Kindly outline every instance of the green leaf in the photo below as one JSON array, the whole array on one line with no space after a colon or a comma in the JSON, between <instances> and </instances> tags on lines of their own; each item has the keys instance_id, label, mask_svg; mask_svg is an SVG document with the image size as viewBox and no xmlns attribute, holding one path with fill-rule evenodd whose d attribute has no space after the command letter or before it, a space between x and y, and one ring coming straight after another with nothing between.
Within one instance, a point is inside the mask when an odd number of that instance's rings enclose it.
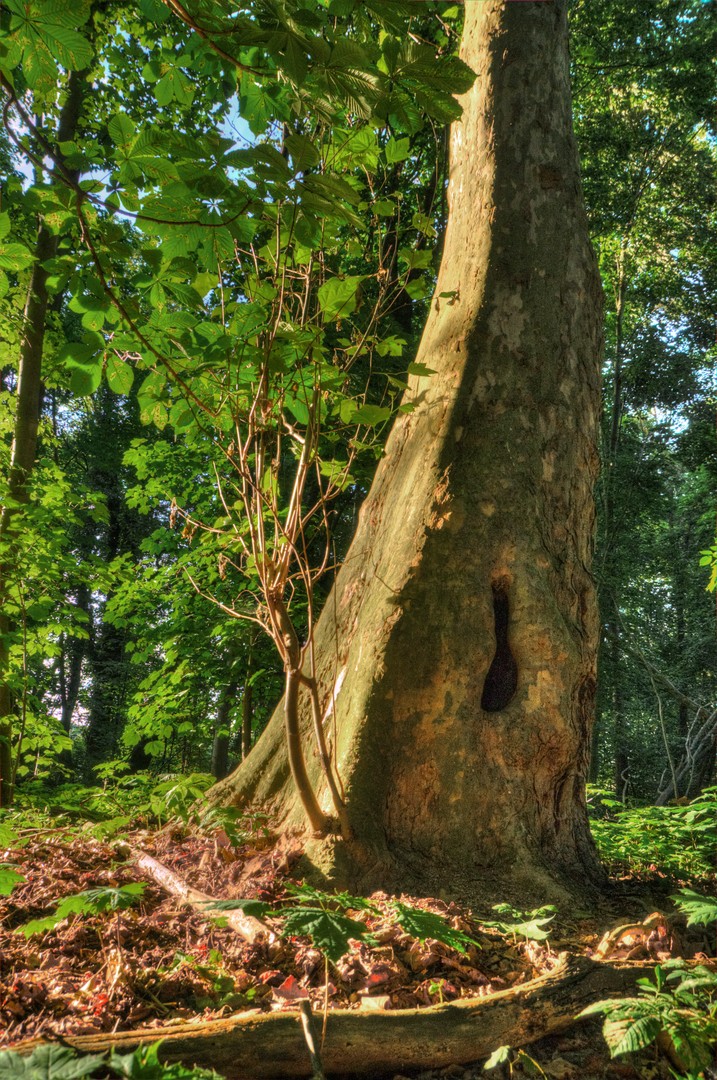
<instances>
[{"instance_id":1,"label":"green leaf","mask_svg":"<svg viewBox=\"0 0 717 1080\"><path fill-rule=\"evenodd\" d=\"M103 1055L78 1055L74 1049L51 1043L36 1047L30 1056L23 1056L11 1051L0 1052L0 1080L79 1080L83 1077L90 1076L104 1062Z\"/></svg>"},{"instance_id":2,"label":"green leaf","mask_svg":"<svg viewBox=\"0 0 717 1080\"><path fill-rule=\"evenodd\" d=\"M392 136L388 141L385 147L385 152L387 163L392 164L401 162L407 159L410 155L410 139L406 137L397 139Z\"/></svg>"},{"instance_id":3,"label":"green leaf","mask_svg":"<svg viewBox=\"0 0 717 1080\"><path fill-rule=\"evenodd\" d=\"M0 213L0 240L2 240L9 234L11 226L10 220L10 216L8 212Z\"/></svg>"},{"instance_id":4,"label":"green leaf","mask_svg":"<svg viewBox=\"0 0 717 1080\"><path fill-rule=\"evenodd\" d=\"M363 939L367 934L367 927L362 923L338 912L324 910L320 908L306 907L298 907L286 913L282 934L286 936L291 935L305 935L310 937L316 947L328 957L332 962L336 962L350 950L350 939Z\"/></svg>"},{"instance_id":5,"label":"green leaf","mask_svg":"<svg viewBox=\"0 0 717 1080\"><path fill-rule=\"evenodd\" d=\"M38 33L51 54L64 67L70 70L81 70L89 66L93 60L94 50L90 42L75 30L49 22L36 26Z\"/></svg>"},{"instance_id":6,"label":"green leaf","mask_svg":"<svg viewBox=\"0 0 717 1080\"><path fill-rule=\"evenodd\" d=\"M70 388L75 395L83 397L92 395L99 387L102 376L102 365L100 361L92 365L83 364L69 359L66 364L70 372Z\"/></svg>"},{"instance_id":7,"label":"green leaf","mask_svg":"<svg viewBox=\"0 0 717 1080\"><path fill-rule=\"evenodd\" d=\"M495 1068L500 1065L508 1064L510 1061L512 1049L510 1045L504 1045L497 1048L490 1056L484 1064L483 1069L487 1071Z\"/></svg>"},{"instance_id":8,"label":"green leaf","mask_svg":"<svg viewBox=\"0 0 717 1080\"><path fill-rule=\"evenodd\" d=\"M8 864L0 864L0 896L8 896L17 885L26 880L25 876Z\"/></svg>"},{"instance_id":9,"label":"green leaf","mask_svg":"<svg viewBox=\"0 0 717 1080\"><path fill-rule=\"evenodd\" d=\"M404 904L395 900L391 905L397 922L406 933L420 941L431 939L440 942L464 954L471 945L480 947L474 940L464 933L453 928L444 917L436 913Z\"/></svg>"},{"instance_id":10,"label":"green leaf","mask_svg":"<svg viewBox=\"0 0 717 1080\"><path fill-rule=\"evenodd\" d=\"M687 926L700 925L708 926L717 920L717 899L699 894L689 889L683 889L671 897L679 910L688 916Z\"/></svg>"},{"instance_id":11,"label":"green leaf","mask_svg":"<svg viewBox=\"0 0 717 1080\"><path fill-rule=\"evenodd\" d=\"M135 126L131 118L124 113L119 113L108 123L108 132L114 144L119 147L125 148L129 146L134 138L135 132Z\"/></svg>"},{"instance_id":12,"label":"green leaf","mask_svg":"<svg viewBox=\"0 0 717 1080\"><path fill-rule=\"evenodd\" d=\"M644 1015L637 1018L629 1017L607 1018L603 1027L603 1034L610 1050L611 1057L615 1057L623 1054L636 1052L650 1045L661 1031L661 1024L658 1016Z\"/></svg>"},{"instance_id":13,"label":"green leaf","mask_svg":"<svg viewBox=\"0 0 717 1080\"><path fill-rule=\"evenodd\" d=\"M0 269L15 271L19 271L24 269L31 265L34 259L33 255L25 245L20 243L10 243L0 247Z\"/></svg>"},{"instance_id":14,"label":"green leaf","mask_svg":"<svg viewBox=\"0 0 717 1080\"><path fill-rule=\"evenodd\" d=\"M343 318L354 312L357 306L359 289L363 276L350 275L343 278L331 278L322 285L318 291L319 305L324 316L328 320Z\"/></svg>"},{"instance_id":15,"label":"green leaf","mask_svg":"<svg viewBox=\"0 0 717 1080\"><path fill-rule=\"evenodd\" d=\"M284 140L284 144L290 155L293 164L296 171L303 171L308 168L312 168L319 164L320 158L319 150L307 136L296 134L288 134Z\"/></svg>"},{"instance_id":16,"label":"green leaf","mask_svg":"<svg viewBox=\"0 0 717 1080\"><path fill-rule=\"evenodd\" d=\"M120 395L127 395L131 389L134 379L134 373L131 366L114 355L109 355L107 359L106 368L106 376L108 384L113 391Z\"/></svg>"},{"instance_id":17,"label":"green leaf","mask_svg":"<svg viewBox=\"0 0 717 1080\"><path fill-rule=\"evenodd\" d=\"M391 409L387 407L372 405L363 405L355 410L351 416L350 423L359 424L371 427L385 422L391 417Z\"/></svg>"}]
</instances>

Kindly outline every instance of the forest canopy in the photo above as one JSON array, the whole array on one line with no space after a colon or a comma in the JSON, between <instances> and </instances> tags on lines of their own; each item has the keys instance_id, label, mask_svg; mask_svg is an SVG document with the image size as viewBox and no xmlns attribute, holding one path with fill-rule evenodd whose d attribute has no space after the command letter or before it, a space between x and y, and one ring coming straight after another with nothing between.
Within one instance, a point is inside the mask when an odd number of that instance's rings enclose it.
<instances>
[{"instance_id":1,"label":"forest canopy","mask_svg":"<svg viewBox=\"0 0 717 1080\"><path fill-rule=\"evenodd\" d=\"M461 7L422 3L419 15L400 4L255 4L242 15L219 4L198 5L192 18L162 3L65 5L10 0L2 15L4 117L2 210L3 638L4 765L21 785L51 776L86 782L130 768L224 773L248 751L280 693L282 662L257 620L257 602L282 581L300 637L312 626L347 544L391 419L401 403L426 312L446 226L446 125L460 113L452 95L467 90L473 77L456 56ZM596 570L604 625L592 777L626 796L660 800L695 793L714 769L714 627L709 575L713 552L714 140L713 25L708 4L572 4L571 11L574 112L593 243L598 253L606 300L603 436ZM24 311L33 273L35 312ZM21 407L23 363L28 404Z\"/></svg>"},{"instance_id":2,"label":"forest canopy","mask_svg":"<svg viewBox=\"0 0 717 1080\"><path fill-rule=\"evenodd\" d=\"M269 1076L268 1044L288 1047L283 1068L323 1077L322 1052L337 1072L462 1063L493 1052L485 1068L530 1069L525 1043L601 1012L612 1055L641 1051L656 1039L673 1075L708 1076L715 1041L714 904L717 711L715 680L715 527L716 93L714 4L700 0L466 0L191 0L5 0L0 13L0 769L1 1014L8 1042L71 1032L63 1050L23 1043L28 1073L158 1075L156 1050L137 1050L137 1023L201 1017L210 1025L168 1030L164 1059L238 1070ZM640 916L597 934L612 874L627 876ZM310 1004L342 1013L319 1047ZM361 1010L396 1009L388 1038ZM113 1056L68 1067L70 1046ZM401 1011L431 1006L414 1029ZM643 911L648 886L661 898L658 912ZM26 1067L0 1054L0 1074ZM32 941L52 944L40 960Z\"/></svg>"}]
</instances>

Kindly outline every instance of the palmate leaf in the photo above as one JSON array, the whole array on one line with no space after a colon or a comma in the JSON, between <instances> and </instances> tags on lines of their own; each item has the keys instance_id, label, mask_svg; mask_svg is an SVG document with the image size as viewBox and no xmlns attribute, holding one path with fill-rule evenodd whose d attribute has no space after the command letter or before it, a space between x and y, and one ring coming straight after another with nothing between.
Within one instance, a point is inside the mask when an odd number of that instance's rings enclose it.
<instances>
[{"instance_id":1,"label":"palmate leaf","mask_svg":"<svg viewBox=\"0 0 717 1080\"><path fill-rule=\"evenodd\" d=\"M603 1026L603 1034L610 1050L611 1057L615 1057L623 1054L636 1052L647 1047L656 1039L662 1028L659 1018L653 1015L644 1015L639 1017L625 1016L606 1019Z\"/></svg>"},{"instance_id":2,"label":"palmate leaf","mask_svg":"<svg viewBox=\"0 0 717 1080\"><path fill-rule=\"evenodd\" d=\"M437 941L461 953L466 953L469 946L479 946L474 940L464 933L453 928L443 916L433 912L403 904L396 900L391 906L397 922L406 933L420 941L429 939Z\"/></svg>"},{"instance_id":3,"label":"palmate leaf","mask_svg":"<svg viewBox=\"0 0 717 1080\"><path fill-rule=\"evenodd\" d=\"M75 1050L55 1044L45 1044L35 1049L30 1056L23 1056L10 1051L0 1052L0 1080L78 1080L93 1073L104 1060L102 1055L78 1056Z\"/></svg>"},{"instance_id":4,"label":"palmate leaf","mask_svg":"<svg viewBox=\"0 0 717 1080\"><path fill-rule=\"evenodd\" d=\"M366 938L368 931L364 924L341 913L307 906L288 910L281 933L286 936L301 935L309 936L316 947L332 962L336 962L350 950L350 939Z\"/></svg>"},{"instance_id":5,"label":"palmate leaf","mask_svg":"<svg viewBox=\"0 0 717 1080\"><path fill-rule=\"evenodd\" d=\"M38 34L52 56L64 67L69 70L81 70L89 66L93 60L94 51L89 41L74 29L54 23L50 22L36 27Z\"/></svg>"},{"instance_id":6,"label":"palmate leaf","mask_svg":"<svg viewBox=\"0 0 717 1080\"><path fill-rule=\"evenodd\" d=\"M0 896L6 896L10 895L15 886L26 880L25 876L8 864L0 864Z\"/></svg>"},{"instance_id":7,"label":"palmate leaf","mask_svg":"<svg viewBox=\"0 0 717 1080\"><path fill-rule=\"evenodd\" d=\"M99 887L66 897L58 904L54 913L44 918L31 921L17 928L16 932L21 933L28 938L38 933L43 933L54 928L59 922L73 914L96 915L128 908L138 901L146 888L146 883L134 882L117 888L107 887Z\"/></svg>"}]
</instances>

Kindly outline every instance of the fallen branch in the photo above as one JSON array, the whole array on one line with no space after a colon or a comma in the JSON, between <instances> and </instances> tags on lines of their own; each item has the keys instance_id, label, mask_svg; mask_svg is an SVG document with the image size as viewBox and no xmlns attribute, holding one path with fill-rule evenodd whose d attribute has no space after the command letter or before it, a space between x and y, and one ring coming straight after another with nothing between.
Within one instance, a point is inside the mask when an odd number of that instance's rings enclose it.
<instances>
[{"instance_id":1,"label":"fallen branch","mask_svg":"<svg viewBox=\"0 0 717 1080\"><path fill-rule=\"evenodd\" d=\"M574 1025L577 1015L589 1004L634 988L637 979L655 968L651 963L621 962L607 963L581 958L563 958L554 971L522 985L487 996L419 1009L387 1011L336 1010L330 1013L321 1059L325 1072L375 1074L416 1067L431 1068L468 1063L487 1056L500 1045L523 1046ZM103 1053L113 1047L122 1053L161 1039L160 1060L212 1068L229 1080L311 1076L313 1069L308 1054L299 1011L264 1014L250 1013L212 1021L201 1020L169 1026L98 1035L64 1036L63 1042L84 1053ZM44 1041L35 1039L14 1046L16 1052L29 1053Z\"/></svg>"},{"instance_id":2,"label":"fallen branch","mask_svg":"<svg viewBox=\"0 0 717 1080\"><path fill-rule=\"evenodd\" d=\"M137 868L172 895L177 897L184 903L196 909L208 918L213 913L207 909L209 904L216 903L216 899L190 886L171 870L148 854L141 852L132 852ZM216 915L225 919L229 927L250 942L254 942L259 934L265 934L270 939L274 937L270 927L259 919L245 914L240 909L216 911Z\"/></svg>"}]
</instances>

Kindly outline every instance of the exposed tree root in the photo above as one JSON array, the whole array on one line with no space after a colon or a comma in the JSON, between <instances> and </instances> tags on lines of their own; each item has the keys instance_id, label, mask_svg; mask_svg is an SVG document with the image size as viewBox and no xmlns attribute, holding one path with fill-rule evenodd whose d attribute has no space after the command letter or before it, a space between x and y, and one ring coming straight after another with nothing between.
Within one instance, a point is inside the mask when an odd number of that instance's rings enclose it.
<instances>
[{"instance_id":1,"label":"exposed tree root","mask_svg":"<svg viewBox=\"0 0 717 1080\"><path fill-rule=\"evenodd\" d=\"M206 906L217 899L190 886L171 870L148 854L137 851L130 852L138 869L171 894L178 897L182 902L191 906L206 915L211 915ZM241 910L229 910L218 912L233 930L250 942L254 942L259 934L265 934L269 939L273 937L271 929L259 919L246 915Z\"/></svg>"},{"instance_id":2,"label":"exposed tree root","mask_svg":"<svg viewBox=\"0 0 717 1080\"><path fill-rule=\"evenodd\" d=\"M550 973L522 985L492 995L421 1009L369 1012L346 1010L330 1012L321 1058L325 1072L376 1074L398 1069L463 1064L485 1057L500 1045L522 1046L571 1027L580 1011L593 1002L633 989L637 980L655 967L650 963L603 963L584 958L562 958L561 963ZM69 1036L62 1041L85 1053L103 1053L113 1047L122 1052L162 1039L161 1060L212 1067L229 1080L311 1076L313 1071L302 1029L299 1010L290 1012L241 1014L220 1020L195 1022L112 1034ZM29 1053L44 1040L28 1040L13 1048L20 1053Z\"/></svg>"}]
</instances>

